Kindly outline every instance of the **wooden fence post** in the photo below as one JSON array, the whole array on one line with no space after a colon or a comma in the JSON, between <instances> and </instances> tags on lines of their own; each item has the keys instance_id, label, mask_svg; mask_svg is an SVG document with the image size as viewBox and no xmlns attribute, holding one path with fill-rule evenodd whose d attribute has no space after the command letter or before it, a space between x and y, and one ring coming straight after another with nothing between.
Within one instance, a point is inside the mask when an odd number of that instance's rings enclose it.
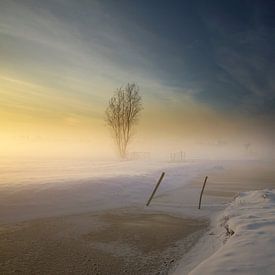
<instances>
[{"instance_id":1,"label":"wooden fence post","mask_svg":"<svg viewBox=\"0 0 275 275\"><path fill-rule=\"evenodd\" d=\"M204 181L202 189L200 195L199 204L198 209L202 208L201 207L201 201L204 189L208 178L208 176L206 176Z\"/></svg>"},{"instance_id":2,"label":"wooden fence post","mask_svg":"<svg viewBox=\"0 0 275 275\"><path fill-rule=\"evenodd\" d=\"M165 172L162 172L162 173L153 191L146 205L147 206L149 206L150 203L160 184L165 174Z\"/></svg>"}]
</instances>

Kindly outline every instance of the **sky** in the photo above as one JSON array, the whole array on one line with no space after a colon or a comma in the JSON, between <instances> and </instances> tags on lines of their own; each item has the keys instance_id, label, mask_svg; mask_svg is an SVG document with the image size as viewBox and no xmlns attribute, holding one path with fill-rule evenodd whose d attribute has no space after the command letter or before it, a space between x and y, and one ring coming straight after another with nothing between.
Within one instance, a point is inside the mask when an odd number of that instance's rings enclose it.
<instances>
[{"instance_id":1,"label":"sky","mask_svg":"<svg viewBox=\"0 0 275 275\"><path fill-rule=\"evenodd\" d=\"M275 1L198 1L145 1L41 0L0 0L0 150L2 155L67 156L85 155L93 157L116 155L110 133L105 125L104 114L109 99L116 89L134 81L140 88L144 108L130 150L135 151L148 151L155 155L183 150L190 154L209 157L227 155L233 158L241 151L245 156L248 144L252 155L273 157L274 152L275 82L274 78L275 42Z\"/></svg>"}]
</instances>

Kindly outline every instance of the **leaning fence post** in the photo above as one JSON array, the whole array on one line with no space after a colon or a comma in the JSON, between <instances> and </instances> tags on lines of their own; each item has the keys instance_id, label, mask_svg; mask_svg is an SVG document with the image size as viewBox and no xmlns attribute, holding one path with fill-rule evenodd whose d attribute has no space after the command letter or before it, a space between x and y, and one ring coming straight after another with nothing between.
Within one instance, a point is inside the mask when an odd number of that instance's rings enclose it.
<instances>
[{"instance_id":1,"label":"leaning fence post","mask_svg":"<svg viewBox=\"0 0 275 275\"><path fill-rule=\"evenodd\" d=\"M202 189L200 195L199 204L198 209L202 208L201 207L201 201L204 189L208 178L208 176L206 176L204 181Z\"/></svg>"},{"instance_id":2,"label":"leaning fence post","mask_svg":"<svg viewBox=\"0 0 275 275\"><path fill-rule=\"evenodd\" d=\"M147 206L149 206L150 203L160 184L165 174L165 172L162 172L162 173L153 191L146 205Z\"/></svg>"}]
</instances>

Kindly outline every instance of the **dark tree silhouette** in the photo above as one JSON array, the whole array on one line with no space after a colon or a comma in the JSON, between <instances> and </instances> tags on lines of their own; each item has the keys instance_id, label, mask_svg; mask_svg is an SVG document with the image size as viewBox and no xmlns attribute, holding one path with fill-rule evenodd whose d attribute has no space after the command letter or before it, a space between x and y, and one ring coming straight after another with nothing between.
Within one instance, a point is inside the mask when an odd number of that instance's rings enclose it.
<instances>
[{"instance_id":1,"label":"dark tree silhouette","mask_svg":"<svg viewBox=\"0 0 275 275\"><path fill-rule=\"evenodd\" d=\"M142 99L139 93L139 87L135 83L129 84L129 82L126 86L118 89L110 100L108 106L106 110L106 121L112 132L114 140L118 149L119 154L121 158L125 159L127 156L127 147L132 138L134 133L133 131L134 127L137 123L139 115L142 109Z\"/></svg>"}]
</instances>

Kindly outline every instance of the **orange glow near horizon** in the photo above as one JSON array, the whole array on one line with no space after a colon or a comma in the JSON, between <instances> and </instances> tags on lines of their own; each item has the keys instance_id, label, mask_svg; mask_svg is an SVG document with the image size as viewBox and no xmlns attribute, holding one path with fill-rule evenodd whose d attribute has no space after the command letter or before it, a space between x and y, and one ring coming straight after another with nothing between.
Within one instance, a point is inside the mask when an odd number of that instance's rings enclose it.
<instances>
[{"instance_id":1,"label":"orange glow near horizon","mask_svg":"<svg viewBox=\"0 0 275 275\"><path fill-rule=\"evenodd\" d=\"M0 113L1 137L1 153L5 156L26 156L47 157L60 156L103 158L115 156L116 151L109 131L106 127L104 119L104 111L109 98L103 94L100 102L87 102L85 98L61 96L44 87L22 80L1 76L0 91L2 97ZM255 132L255 123L260 124L255 119L229 116L212 110L206 106L193 101L190 97L180 98L180 101L170 99L165 102L154 100L146 95L146 87L140 87L143 98L144 109L136 129L136 135L130 147L131 151L149 151L154 156L168 155L170 151L184 150L193 154L208 157L226 153L231 157L247 142L251 142L253 135L253 142L260 143L263 137ZM224 148L219 147L217 143L224 143Z\"/></svg>"},{"instance_id":2,"label":"orange glow near horizon","mask_svg":"<svg viewBox=\"0 0 275 275\"><path fill-rule=\"evenodd\" d=\"M104 119L105 108L114 91L128 82L135 82L139 86L144 106L134 139L130 146L129 151L149 151L153 155L168 156L170 151L183 150L205 157L228 155L233 157L243 150L244 144L253 144L253 150L259 155L274 151L274 132L272 115L255 115L240 109L235 113L234 109L226 110L196 96L200 89L185 88L185 81L174 81L172 73L167 69L167 79L162 79L164 75L145 54L144 47L131 40L132 29L123 31L118 25L110 25L106 16L106 23L102 21L104 7L91 2L91 22L86 22L85 31L80 33L82 18L77 21L66 20L65 13L72 11L64 7L60 10L64 15L59 17L50 10L54 7L45 5L43 10L39 5L29 5L21 1L1 2L0 17L0 33L1 41L0 56L1 60L0 71L0 144L1 154L7 156L67 156L116 157L116 151L109 131L106 127ZM145 41L151 37L147 31L137 28L137 37L142 37ZM169 74L173 78L169 81Z\"/></svg>"}]
</instances>

